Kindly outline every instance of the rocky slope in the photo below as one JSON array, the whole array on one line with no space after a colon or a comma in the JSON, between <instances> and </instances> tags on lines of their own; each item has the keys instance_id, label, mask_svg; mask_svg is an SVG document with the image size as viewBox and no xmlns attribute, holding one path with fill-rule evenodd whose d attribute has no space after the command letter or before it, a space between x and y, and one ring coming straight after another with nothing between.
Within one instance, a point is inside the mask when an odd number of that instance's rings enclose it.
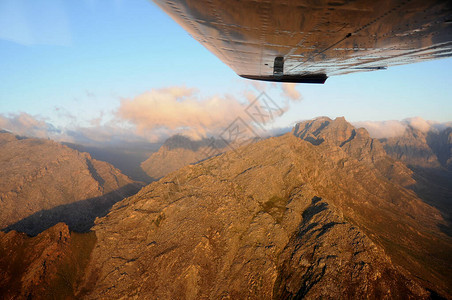
<instances>
[{"instance_id":1,"label":"rocky slope","mask_svg":"<svg viewBox=\"0 0 452 300\"><path fill-rule=\"evenodd\" d=\"M154 180L157 180L170 173L180 168L189 164L194 163L216 154L222 153L228 150L227 144L223 140L206 139L195 141L187 137L179 135L175 135L166 140L157 152L153 153L149 158L142 162L141 167L148 176Z\"/></svg>"},{"instance_id":2,"label":"rocky slope","mask_svg":"<svg viewBox=\"0 0 452 300\"><path fill-rule=\"evenodd\" d=\"M75 299L74 290L83 274L96 241L95 233L70 233L67 225L60 223L34 237L29 237L25 234L12 231L5 233L0 231L0 299Z\"/></svg>"},{"instance_id":3,"label":"rocky slope","mask_svg":"<svg viewBox=\"0 0 452 300\"><path fill-rule=\"evenodd\" d=\"M66 222L72 230L85 231L92 227L95 217L104 215L114 203L128 196L132 195L139 190L140 184L133 181L109 164L92 159L89 154L76 151L53 141L33 138L20 138L8 133L2 132L0 136L0 208L0 228L7 231L12 229L34 235L60 222Z\"/></svg>"},{"instance_id":4,"label":"rocky slope","mask_svg":"<svg viewBox=\"0 0 452 300\"><path fill-rule=\"evenodd\" d=\"M105 298L213 299L246 298L254 299L289 298L425 298L439 294L450 297L452 284L450 276L452 240L438 228L446 223L436 209L423 202L414 192L403 187L410 179L410 170L385 155L381 143L370 138L364 130L354 128L343 119L321 119L299 123L292 133L258 142L181 169L142 189L139 193L116 204L108 215L97 220L94 229L98 240L84 281L76 290L91 299Z\"/></svg>"},{"instance_id":5,"label":"rocky slope","mask_svg":"<svg viewBox=\"0 0 452 300\"><path fill-rule=\"evenodd\" d=\"M333 121L327 117L320 117L311 121L307 121L297 124L293 131L294 135L314 145L319 145L322 143L335 147L339 147L348 155L364 163L374 167L384 176L390 180L403 186L409 186L415 183L412 177L413 172L402 163L388 156L384 149L382 144L377 140L370 137L366 129L362 128L355 128L342 117L337 118Z\"/></svg>"}]
</instances>

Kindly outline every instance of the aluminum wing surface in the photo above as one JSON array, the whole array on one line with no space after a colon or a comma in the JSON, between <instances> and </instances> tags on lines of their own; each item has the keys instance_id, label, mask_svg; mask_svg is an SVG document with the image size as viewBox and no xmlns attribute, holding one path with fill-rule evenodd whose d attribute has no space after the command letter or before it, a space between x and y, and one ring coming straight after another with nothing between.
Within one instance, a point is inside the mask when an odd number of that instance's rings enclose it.
<instances>
[{"instance_id":1,"label":"aluminum wing surface","mask_svg":"<svg viewBox=\"0 0 452 300\"><path fill-rule=\"evenodd\" d=\"M405 64L452 56L452 1L428 0L384 0L380 1L350 0L331 0L327 1L301 0L270 1L266 0L153 0L157 4L197 40L229 66L240 76L251 79L287 82L323 83L327 77L355 72L385 69L389 66Z\"/></svg>"}]
</instances>

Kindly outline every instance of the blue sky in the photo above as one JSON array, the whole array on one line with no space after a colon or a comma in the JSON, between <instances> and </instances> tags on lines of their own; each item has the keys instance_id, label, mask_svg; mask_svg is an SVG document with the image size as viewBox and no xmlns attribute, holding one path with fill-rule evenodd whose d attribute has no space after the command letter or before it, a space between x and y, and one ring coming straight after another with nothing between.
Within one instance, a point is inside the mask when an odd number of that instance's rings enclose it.
<instances>
[{"instance_id":1,"label":"blue sky","mask_svg":"<svg viewBox=\"0 0 452 300\"><path fill-rule=\"evenodd\" d=\"M124 98L132 98L153 89L178 86L198 89L198 98L228 94L241 99L245 90L257 91L250 81L239 78L234 72L192 38L178 25L152 2L143 0L111 1L90 0L78 1L48 0L0 0L0 115L23 112L42 118L57 126L64 126L69 122L80 125L89 124L90 120L101 117L108 120ZM416 64L394 67L387 70L347 75L329 78L325 85L313 85L299 84L296 88L302 95L303 101L291 103L288 112L276 122L276 126L288 126L298 120L324 115L332 117L344 116L351 121L403 119L409 117L419 116L425 119L443 122L452 120L452 80L450 72L452 68L452 58ZM280 103L286 103L277 86L267 85L268 93Z\"/></svg>"}]
</instances>

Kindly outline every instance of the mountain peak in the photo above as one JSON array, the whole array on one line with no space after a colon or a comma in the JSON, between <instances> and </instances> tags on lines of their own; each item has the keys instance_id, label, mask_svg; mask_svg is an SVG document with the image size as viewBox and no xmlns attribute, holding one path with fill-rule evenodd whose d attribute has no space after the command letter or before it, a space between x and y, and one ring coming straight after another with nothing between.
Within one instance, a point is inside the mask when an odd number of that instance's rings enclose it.
<instances>
[{"instance_id":1,"label":"mountain peak","mask_svg":"<svg viewBox=\"0 0 452 300\"><path fill-rule=\"evenodd\" d=\"M376 139L372 139L366 129L362 128L357 129L352 125L343 117L338 117L333 120L327 117L321 117L315 119L298 123L293 130L294 135L314 145L318 145L325 143L339 147L359 160L371 157L373 161L375 159L373 158L385 156L384 150L381 145Z\"/></svg>"},{"instance_id":2,"label":"mountain peak","mask_svg":"<svg viewBox=\"0 0 452 300\"><path fill-rule=\"evenodd\" d=\"M293 131L294 135L311 143L314 145L318 145L324 142L331 143L340 146L354 135L354 128L351 124L346 121L344 117L339 117L333 120L327 117L320 117L315 119L298 123L295 127Z\"/></svg>"},{"instance_id":3,"label":"mountain peak","mask_svg":"<svg viewBox=\"0 0 452 300\"><path fill-rule=\"evenodd\" d=\"M368 132L365 128L356 128L352 125L343 117L339 117L333 120L327 117L321 117L315 119L301 122L297 124L292 132L295 136L316 146L322 145L326 146L339 147L348 155L359 161L362 161L374 166L383 176L400 184L404 187L414 183L411 177L412 172L403 164L394 160L388 156L379 140L371 138Z\"/></svg>"}]
</instances>

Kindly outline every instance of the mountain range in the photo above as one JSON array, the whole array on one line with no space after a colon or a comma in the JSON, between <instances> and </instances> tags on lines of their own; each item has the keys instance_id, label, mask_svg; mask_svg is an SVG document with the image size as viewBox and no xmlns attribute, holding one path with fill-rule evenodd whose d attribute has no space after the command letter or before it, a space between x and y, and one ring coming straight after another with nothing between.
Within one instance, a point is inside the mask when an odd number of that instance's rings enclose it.
<instances>
[{"instance_id":1,"label":"mountain range","mask_svg":"<svg viewBox=\"0 0 452 300\"><path fill-rule=\"evenodd\" d=\"M83 287L91 298L140 296L165 299L184 298L190 299L209 298L213 299L244 297L256 298L333 297L340 295L347 297L409 297L424 298L437 294L450 295L451 240L440 228L447 225L440 212L426 203L405 186L415 184L410 168L386 155L383 146L378 140L370 138L364 129L356 129L343 119L320 118L298 124L292 132L282 136L261 141L182 168L145 187L137 194L115 205L107 216L97 220L94 229L99 243L93 252Z\"/></svg>"},{"instance_id":2,"label":"mountain range","mask_svg":"<svg viewBox=\"0 0 452 300\"><path fill-rule=\"evenodd\" d=\"M255 142L228 152L227 145L211 140L195 142L178 135L166 143L141 166L155 180L134 195L116 203L105 216L101 213L87 233L71 232L65 224L60 223L34 237L28 237L15 231L0 234L0 267L4 271L0 277L0 292L11 298L45 298L63 295L68 298L236 299L358 298L452 298L452 282L450 277L452 245L449 215L451 182L447 181L451 144L447 129L435 134L408 132L397 139L372 139L365 129L354 127L343 118L330 119L323 117L298 123L290 133ZM209 158L206 149L213 142L217 153ZM432 175L443 176L444 182L432 179ZM86 161L87 155L71 150Z\"/></svg>"}]
</instances>

